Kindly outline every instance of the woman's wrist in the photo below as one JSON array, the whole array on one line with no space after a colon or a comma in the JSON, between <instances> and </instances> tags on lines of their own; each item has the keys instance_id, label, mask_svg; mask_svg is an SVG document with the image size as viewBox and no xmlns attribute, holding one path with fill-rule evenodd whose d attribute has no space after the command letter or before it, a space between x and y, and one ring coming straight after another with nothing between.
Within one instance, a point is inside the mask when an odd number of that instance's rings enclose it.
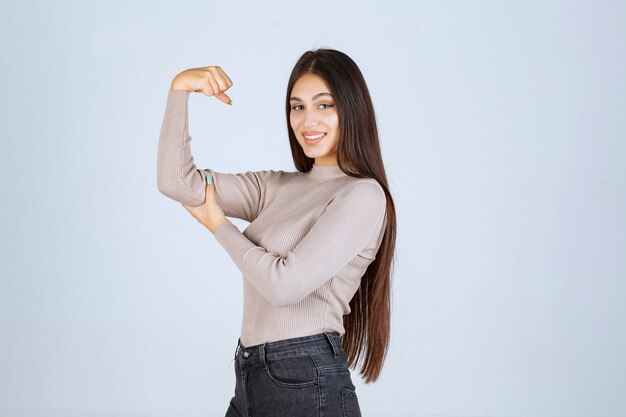
<instances>
[{"instance_id":1,"label":"woman's wrist","mask_svg":"<svg viewBox=\"0 0 626 417\"><path fill-rule=\"evenodd\" d=\"M231 223L225 216L223 219L215 224L211 225L212 226L207 228L210 230L214 235L220 225L225 224Z\"/></svg>"}]
</instances>

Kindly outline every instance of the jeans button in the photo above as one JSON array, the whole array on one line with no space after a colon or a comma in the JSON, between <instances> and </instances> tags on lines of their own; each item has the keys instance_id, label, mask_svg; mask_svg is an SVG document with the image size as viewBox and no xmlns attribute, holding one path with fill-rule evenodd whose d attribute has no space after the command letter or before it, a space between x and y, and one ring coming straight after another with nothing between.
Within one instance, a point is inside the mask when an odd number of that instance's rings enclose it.
<instances>
[{"instance_id":1,"label":"jeans button","mask_svg":"<svg viewBox=\"0 0 626 417\"><path fill-rule=\"evenodd\" d=\"M243 350L242 355L244 358L248 358L249 357L249 353L248 351L244 351Z\"/></svg>"}]
</instances>

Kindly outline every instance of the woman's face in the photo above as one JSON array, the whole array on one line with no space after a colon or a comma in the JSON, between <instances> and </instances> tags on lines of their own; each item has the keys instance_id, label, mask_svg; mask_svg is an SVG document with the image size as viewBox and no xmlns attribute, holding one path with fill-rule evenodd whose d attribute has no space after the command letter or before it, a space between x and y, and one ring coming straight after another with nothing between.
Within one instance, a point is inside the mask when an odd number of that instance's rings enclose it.
<instances>
[{"instance_id":1,"label":"woman's face","mask_svg":"<svg viewBox=\"0 0 626 417\"><path fill-rule=\"evenodd\" d=\"M294 84L290 98L290 124L297 139L305 154L311 158L315 158L315 165L337 165L337 147L339 140L339 126L338 113L333 98L325 81L319 76L312 74L305 74Z\"/></svg>"}]
</instances>

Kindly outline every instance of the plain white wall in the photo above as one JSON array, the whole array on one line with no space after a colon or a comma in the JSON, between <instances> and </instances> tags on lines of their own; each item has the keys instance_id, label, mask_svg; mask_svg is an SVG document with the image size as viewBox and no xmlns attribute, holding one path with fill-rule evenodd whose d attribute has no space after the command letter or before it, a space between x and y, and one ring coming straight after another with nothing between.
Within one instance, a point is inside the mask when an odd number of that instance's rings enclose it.
<instances>
[{"instance_id":1,"label":"plain white wall","mask_svg":"<svg viewBox=\"0 0 626 417\"><path fill-rule=\"evenodd\" d=\"M157 143L170 82L177 73L191 67L221 65L233 80L232 107L197 93L190 96L190 129L196 165L229 172L263 169L294 170L288 147L283 103L288 76L298 57L306 50L324 45L344 51L356 61L366 77L377 111L384 160L398 212L397 262L394 276L392 346L379 382L365 386L356 372L352 372L364 416L562 417L626 415L626 299L626 81L626 6L620 2L525 1L511 2L267 2L260 4L226 1L152 2L0 1L1 102L0 309L0 417L190 417L223 415L234 390L233 356L241 322L241 274L220 245L177 203L159 193L156 186Z\"/></svg>"}]
</instances>

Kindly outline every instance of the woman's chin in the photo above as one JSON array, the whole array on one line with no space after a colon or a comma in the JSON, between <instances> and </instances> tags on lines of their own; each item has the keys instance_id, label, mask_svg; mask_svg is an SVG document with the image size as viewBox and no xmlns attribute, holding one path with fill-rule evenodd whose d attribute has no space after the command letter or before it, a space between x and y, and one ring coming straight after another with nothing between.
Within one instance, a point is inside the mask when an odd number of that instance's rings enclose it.
<instances>
[{"instance_id":1,"label":"woman's chin","mask_svg":"<svg viewBox=\"0 0 626 417\"><path fill-rule=\"evenodd\" d=\"M316 158L318 156L317 153L318 152L312 152L309 150L305 148L303 148L303 151L306 156L310 158Z\"/></svg>"}]
</instances>

